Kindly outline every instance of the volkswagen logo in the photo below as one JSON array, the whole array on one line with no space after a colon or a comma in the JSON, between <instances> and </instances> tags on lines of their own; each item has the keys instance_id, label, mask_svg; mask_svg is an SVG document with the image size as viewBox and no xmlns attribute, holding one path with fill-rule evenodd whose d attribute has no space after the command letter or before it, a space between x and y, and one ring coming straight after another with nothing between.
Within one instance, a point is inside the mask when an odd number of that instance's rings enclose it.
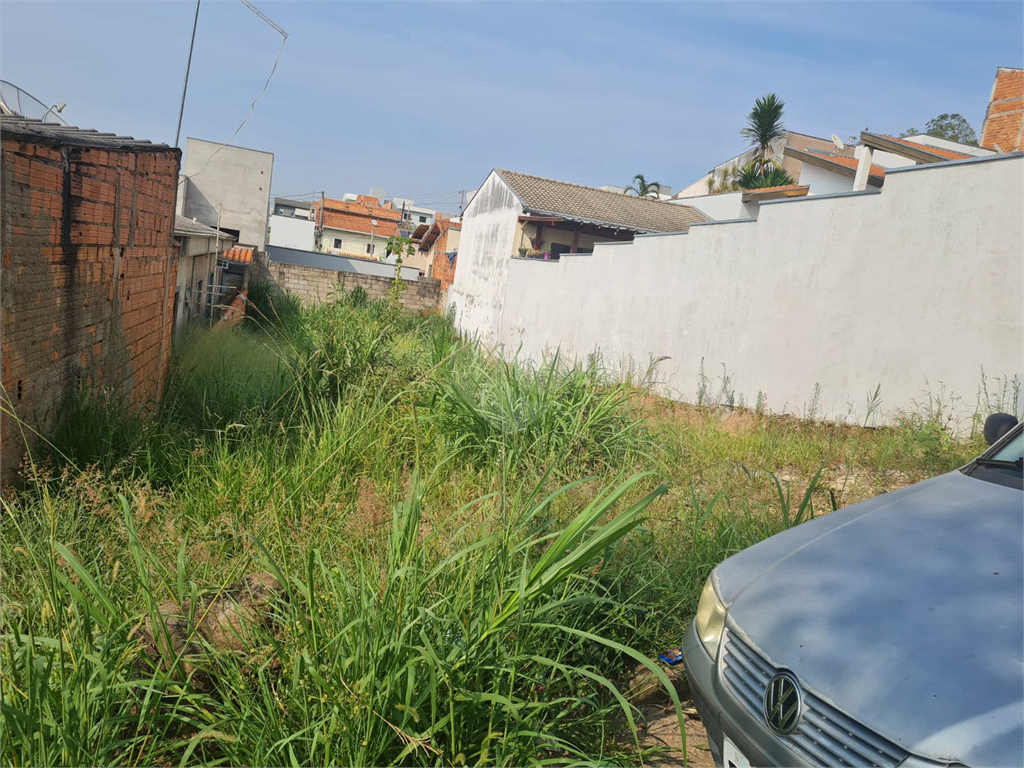
<instances>
[{"instance_id":1,"label":"volkswagen logo","mask_svg":"<svg viewBox=\"0 0 1024 768\"><path fill-rule=\"evenodd\" d=\"M766 721L770 728L778 734L783 735L791 733L796 727L800 719L802 708L802 695L796 679L788 673L781 673L774 676L769 682L764 695L763 706Z\"/></svg>"}]
</instances>

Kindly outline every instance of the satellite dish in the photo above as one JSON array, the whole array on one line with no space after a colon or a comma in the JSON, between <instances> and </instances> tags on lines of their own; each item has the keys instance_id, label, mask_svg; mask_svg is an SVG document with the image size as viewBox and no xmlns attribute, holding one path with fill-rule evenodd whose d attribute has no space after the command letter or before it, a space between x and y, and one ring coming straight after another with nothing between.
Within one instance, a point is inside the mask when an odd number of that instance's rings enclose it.
<instances>
[{"instance_id":1,"label":"satellite dish","mask_svg":"<svg viewBox=\"0 0 1024 768\"><path fill-rule=\"evenodd\" d=\"M39 120L45 122L68 125L58 114L67 105L62 102L48 107L45 103L34 97L23 89L5 80L0 80L0 114L13 115Z\"/></svg>"},{"instance_id":2,"label":"satellite dish","mask_svg":"<svg viewBox=\"0 0 1024 768\"><path fill-rule=\"evenodd\" d=\"M836 135L832 133L831 138L838 151L845 149L845 145L840 138Z\"/></svg>"}]
</instances>

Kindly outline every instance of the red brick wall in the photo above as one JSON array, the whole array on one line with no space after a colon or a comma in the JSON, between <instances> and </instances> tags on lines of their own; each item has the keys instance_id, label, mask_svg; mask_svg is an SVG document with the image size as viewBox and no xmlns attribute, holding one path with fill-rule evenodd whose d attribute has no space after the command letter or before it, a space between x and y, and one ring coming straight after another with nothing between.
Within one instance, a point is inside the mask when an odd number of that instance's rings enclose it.
<instances>
[{"instance_id":1,"label":"red brick wall","mask_svg":"<svg viewBox=\"0 0 1024 768\"><path fill-rule=\"evenodd\" d=\"M441 291L445 293L454 280L457 257L450 261L447 255L449 234L451 226L449 220L441 219L442 232L433 245L433 255L431 263L431 277L441 281Z\"/></svg>"},{"instance_id":2,"label":"red brick wall","mask_svg":"<svg viewBox=\"0 0 1024 768\"><path fill-rule=\"evenodd\" d=\"M2 145L2 268L0 272L0 330L2 334L2 376L4 407L45 435L63 398L83 385L124 397L131 406L148 407L159 399L170 353L174 277L171 245L179 154L177 149L117 151L83 147L49 145L6 135ZM0 481L11 481L25 449L18 421L4 414L0 428Z\"/></svg>"},{"instance_id":3,"label":"red brick wall","mask_svg":"<svg viewBox=\"0 0 1024 768\"><path fill-rule=\"evenodd\" d=\"M981 147L994 148L997 143L1003 152L1012 152L1024 149L1024 69L998 68L980 140Z\"/></svg>"}]
</instances>

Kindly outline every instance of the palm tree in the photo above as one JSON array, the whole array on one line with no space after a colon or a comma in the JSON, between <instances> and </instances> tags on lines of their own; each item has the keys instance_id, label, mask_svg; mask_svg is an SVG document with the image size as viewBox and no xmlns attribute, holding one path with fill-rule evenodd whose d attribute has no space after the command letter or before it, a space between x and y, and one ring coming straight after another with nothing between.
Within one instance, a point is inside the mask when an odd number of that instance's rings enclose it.
<instances>
[{"instance_id":1,"label":"palm tree","mask_svg":"<svg viewBox=\"0 0 1024 768\"><path fill-rule=\"evenodd\" d=\"M739 133L749 139L751 147L756 153L753 161L756 173L760 175L772 167L777 167L771 143L786 136L787 132L782 122L784 103L773 92L756 100L754 107L747 117L747 124Z\"/></svg>"},{"instance_id":2,"label":"palm tree","mask_svg":"<svg viewBox=\"0 0 1024 768\"><path fill-rule=\"evenodd\" d=\"M662 185L658 182L647 182L645 178L642 174L637 174L633 180L633 184L627 187L625 191L626 195L632 192L641 197L657 196L660 192Z\"/></svg>"},{"instance_id":3,"label":"palm tree","mask_svg":"<svg viewBox=\"0 0 1024 768\"><path fill-rule=\"evenodd\" d=\"M771 166L759 173L756 167L756 162L752 161L739 171L734 178L736 184L739 189L745 190L762 189L772 187L791 185L797 183L785 169L775 165L773 160Z\"/></svg>"}]
</instances>

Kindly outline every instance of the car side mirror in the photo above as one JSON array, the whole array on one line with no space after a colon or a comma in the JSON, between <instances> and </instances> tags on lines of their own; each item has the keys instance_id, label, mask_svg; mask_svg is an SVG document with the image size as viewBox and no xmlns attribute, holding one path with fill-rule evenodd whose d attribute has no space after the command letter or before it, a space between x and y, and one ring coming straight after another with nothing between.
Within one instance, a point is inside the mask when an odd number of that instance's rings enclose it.
<instances>
[{"instance_id":1,"label":"car side mirror","mask_svg":"<svg viewBox=\"0 0 1024 768\"><path fill-rule=\"evenodd\" d=\"M1004 436L1012 428L1017 425L1018 421L1016 417L1012 415L1004 413L995 413L988 416L984 425L984 436L988 444L992 445Z\"/></svg>"}]
</instances>

